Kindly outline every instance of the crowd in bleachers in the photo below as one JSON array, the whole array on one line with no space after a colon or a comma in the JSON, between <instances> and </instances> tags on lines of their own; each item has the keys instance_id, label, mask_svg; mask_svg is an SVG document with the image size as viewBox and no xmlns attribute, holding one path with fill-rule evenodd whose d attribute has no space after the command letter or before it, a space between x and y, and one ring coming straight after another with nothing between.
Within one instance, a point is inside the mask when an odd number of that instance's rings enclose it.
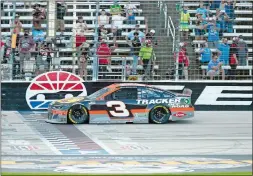
<instances>
[{"instance_id":1,"label":"crowd in bleachers","mask_svg":"<svg viewBox=\"0 0 253 176\"><path fill-rule=\"evenodd\" d=\"M229 75L229 79L234 79L237 74L236 70L237 66L247 66L248 64L247 60L249 55L248 54L248 45L244 40L244 36L235 34L229 38L223 35L226 33L234 33L234 26L236 17L235 12L236 0L212 0L206 1L201 0L197 1L191 1L194 3L198 3L198 8L194 9L195 11L194 17L192 18L190 13L189 6L190 6L188 0L185 4L181 9L180 29L181 37L181 41L190 44L200 44L200 48L195 48L195 51L201 56L199 57L201 68L206 67L202 71L202 78L206 78L209 75L211 80L217 75L222 75L222 79L226 79L224 75ZM184 59L179 59L179 65L187 65L184 67L188 68L190 64L184 63L188 61L187 60L187 54L183 54L185 55ZM185 50L185 46L183 45L181 46L180 55ZM221 66L230 66L230 69L225 69ZM232 44L228 44L228 39L232 40ZM195 36L192 40L189 36ZM191 29L193 33L193 35L190 34ZM196 19L193 21L192 19Z\"/></svg>"},{"instance_id":2,"label":"crowd in bleachers","mask_svg":"<svg viewBox=\"0 0 253 176\"><path fill-rule=\"evenodd\" d=\"M76 51L78 73L85 79L87 79L88 69L87 67L94 55L98 56L99 71L105 75L105 72L112 72L111 64L114 50L122 48L118 45L121 40L125 41L127 45L130 49L128 53L133 60L132 64L128 64L130 71L127 72L127 76L139 74L138 69L138 65L142 65L144 70L140 73L146 75L146 71L151 73L152 66L151 59L153 56L153 46L158 44L154 38L155 30L152 29L148 31L144 27L142 32L140 28L140 23L136 17L136 14L139 10L135 4L129 3L122 5L116 0L110 6L109 10L102 7L99 8L98 20L94 19L95 23L99 26L97 31L95 26L91 26L89 22L83 19L88 19L81 15L77 15L77 21L73 23L71 30L71 37L64 35L67 31L66 26L68 25L64 19L70 10L67 3L63 1L58 1L56 5L56 38L47 38L45 28L42 27L45 22L48 26L47 17L47 6L42 7L40 3L37 3L32 6L32 27L24 27L17 12L11 27L14 30L6 31L2 30L2 32L11 32L11 37L0 41L4 47L3 57L0 63L9 63L14 62L14 66L16 66L20 69L14 71L14 76L24 79L25 73L25 67L35 63L35 76L42 72L49 71L52 64L52 58L56 56L56 51L71 49L72 53ZM88 41L89 36L87 34L93 33L93 36L96 36L96 31L98 35L98 45L96 45L96 51L94 51L95 44L96 42L94 37L91 41ZM34 62L31 62L32 55L34 55ZM126 32L122 31L123 27L126 28ZM16 47L11 46L16 42ZM68 46L66 43L67 39L69 42ZM113 39L111 44L110 39L111 37ZM12 55L15 56L13 61Z\"/></svg>"},{"instance_id":3,"label":"crowd in bleachers","mask_svg":"<svg viewBox=\"0 0 253 176\"><path fill-rule=\"evenodd\" d=\"M98 69L99 77L112 79L116 78L117 72L121 77L124 66L127 78L131 75L139 75L150 76L159 65L154 65L155 56L153 48L158 45L154 29L148 29L148 25L144 16L139 16L143 9L140 9L140 3L134 2L123 2L116 0L106 2L102 1L98 7L98 18L97 15L97 5L93 2L65 2L61 0L55 4L55 38L48 37L49 15L47 11L49 7L47 2L35 3L26 2L21 4L25 8L16 12L10 8L14 3L6 3L1 2L2 15L1 20L3 21L1 31L4 37L0 40L1 54L1 63L6 64L13 64L13 79L24 79L26 72L34 71L34 76L46 71L58 69L71 71L75 68L76 73L85 79L91 80L93 70ZM241 28L235 25L240 19L236 13L236 5L238 1L234 0L226 0L190 1L186 0L180 11L180 29L181 41L178 56L175 52L174 58L179 60L178 69L178 74L185 79L189 79L189 73L194 65L194 60L195 54L188 51L189 45L193 45L201 67L202 78L210 77L212 79L217 75L221 74L223 80L229 75L234 75L238 74L237 69L248 65L249 52L253 50L247 46L249 42L244 40L245 36L250 37L242 32L238 36L236 30ZM94 67L93 63L95 56L98 56L98 66ZM5 23L5 21L11 21L11 24ZM15 19L10 15L15 14ZM33 24L28 24L30 19ZM249 21L253 21L251 16ZM15 6L19 6L18 2Z\"/></svg>"}]
</instances>

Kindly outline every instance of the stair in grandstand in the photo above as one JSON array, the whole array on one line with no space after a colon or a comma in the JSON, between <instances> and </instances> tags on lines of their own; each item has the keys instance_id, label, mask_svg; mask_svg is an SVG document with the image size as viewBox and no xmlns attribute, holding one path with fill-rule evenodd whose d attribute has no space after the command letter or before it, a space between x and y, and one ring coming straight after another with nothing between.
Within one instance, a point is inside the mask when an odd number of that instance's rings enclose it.
<instances>
[{"instance_id":1,"label":"stair in grandstand","mask_svg":"<svg viewBox=\"0 0 253 176\"><path fill-rule=\"evenodd\" d=\"M161 12L157 4L158 3L153 1L151 2L143 2L141 5L141 9L143 10L143 14L146 18L148 21L148 29L154 29L156 32L155 36L157 37L158 45L154 49L156 57L156 62L159 66L159 68L156 74L161 76L157 79L161 80L166 79L166 72L169 72L169 70L174 64L173 60L172 45L173 47L172 42L173 42L172 38L167 36L167 30L165 27L165 20L163 12Z\"/></svg>"}]
</instances>

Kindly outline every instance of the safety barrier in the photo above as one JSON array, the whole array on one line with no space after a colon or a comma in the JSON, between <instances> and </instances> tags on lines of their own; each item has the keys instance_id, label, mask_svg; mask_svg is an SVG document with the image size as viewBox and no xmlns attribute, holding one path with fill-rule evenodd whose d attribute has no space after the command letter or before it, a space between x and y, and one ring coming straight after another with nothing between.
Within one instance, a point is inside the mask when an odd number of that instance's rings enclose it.
<instances>
[{"instance_id":1,"label":"safety barrier","mask_svg":"<svg viewBox=\"0 0 253 176\"><path fill-rule=\"evenodd\" d=\"M1 87L1 110L17 110L22 111L43 109L41 110L46 110L48 105L52 100L56 100L71 96L88 95L104 87L114 83L115 82L100 82L56 81L56 82L49 80L48 81L16 82L2 82ZM252 82L248 81L239 82L235 81L221 81L181 82L168 82L162 81L160 82L147 82L147 84L180 93L182 93L184 88L188 88L192 90L192 102L196 110L203 111L209 110L210 111L252 111ZM142 82L133 82L137 84ZM43 105L44 108L38 108Z\"/></svg>"}]
</instances>

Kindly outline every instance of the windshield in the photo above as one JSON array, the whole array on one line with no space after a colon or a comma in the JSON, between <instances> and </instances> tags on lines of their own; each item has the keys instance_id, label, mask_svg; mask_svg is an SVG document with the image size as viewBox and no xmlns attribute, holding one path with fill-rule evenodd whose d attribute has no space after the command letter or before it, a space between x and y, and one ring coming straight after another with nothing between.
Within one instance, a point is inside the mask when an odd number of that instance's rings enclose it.
<instances>
[{"instance_id":1,"label":"windshield","mask_svg":"<svg viewBox=\"0 0 253 176\"><path fill-rule=\"evenodd\" d=\"M105 88L99 90L88 96L89 99L97 99L95 98L99 97L105 93L108 92L109 88L105 87Z\"/></svg>"}]
</instances>

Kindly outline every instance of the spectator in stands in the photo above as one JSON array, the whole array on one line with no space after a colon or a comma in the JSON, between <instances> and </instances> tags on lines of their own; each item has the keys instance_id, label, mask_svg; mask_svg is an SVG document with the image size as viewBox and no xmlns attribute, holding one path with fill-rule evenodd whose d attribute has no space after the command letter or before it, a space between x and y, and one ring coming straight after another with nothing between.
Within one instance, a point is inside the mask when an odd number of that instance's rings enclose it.
<instances>
[{"instance_id":1,"label":"spectator in stands","mask_svg":"<svg viewBox=\"0 0 253 176\"><path fill-rule=\"evenodd\" d=\"M34 9L32 13L33 17L33 26L32 33L33 39L36 43L36 51L37 51L40 45L40 43L44 41L45 37L44 33L42 29L42 27L41 25L43 20L46 19L46 12L44 8L42 8L40 4L36 3L33 7Z\"/></svg>"},{"instance_id":2,"label":"spectator in stands","mask_svg":"<svg viewBox=\"0 0 253 176\"><path fill-rule=\"evenodd\" d=\"M229 71L229 79L235 79L237 64L238 66L238 61L237 57L238 53L237 54L238 48L238 37L233 37L233 42L230 47L230 55L229 53L230 57L229 64L231 68Z\"/></svg>"},{"instance_id":3,"label":"spectator in stands","mask_svg":"<svg viewBox=\"0 0 253 176\"><path fill-rule=\"evenodd\" d=\"M116 41L118 37L119 39L122 35L123 21L126 20L126 17L121 16L120 12L119 14L115 15L112 16L112 32L114 37L113 38L114 46L116 46Z\"/></svg>"},{"instance_id":4,"label":"spectator in stands","mask_svg":"<svg viewBox=\"0 0 253 176\"><path fill-rule=\"evenodd\" d=\"M225 80L225 72L223 68L222 70L222 62L218 59L218 55L217 54L213 54L212 59L209 63L208 66L208 70L207 75L211 77L210 78L212 81L214 78L214 76L219 76L221 72L222 74L222 80Z\"/></svg>"},{"instance_id":5,"label":"spectator in stands","mask_svg":"<svg viewBox=\"0 0 253 176\"><path fill-rule=\"evenodd\" d=\"M228 16L225 12L220 10L221 9L216 9L216 15L217 23L220 24L220 37L222 37L224 32L227 30L227 24L226 20L227 22L229 18Z\"/></svg>"},{"instance_id":6,"label":"spectator in stands","mask_svg":"<svg viewBox=\"0 0 253 176\"><path fill-rule=\"evenodd\" d=\"M222 62L223 62L224 67L225 66L229 65L229 60L230 46L229 46L227 38L223 38L222 41L222 42L223 43L219 44L218 49L221 53L220 59L218 59Z\"/></svg>"},{"instance_id":7,"label":"spectator in stands","mask_svg":"<svg viewBox=\"0 0 253 176\"><path fill-rule=\"evenodd\" d=\"M225 12L226 0L221 0L221 2L219 8L221 11Z\"/></svg>"},{"instance_id":8,"label":"spectator in stands","mask_svg":"<svg viewBox=\"0 0 253 176\"><path fill-rule=\"evenodd\" d=\"M144 41L145 43L145 35L142 31L141 32L139 27L141 26L138 24L136 25L135 26L135 30L133 30L127 34L129 35L126 36L126 40L129 44L129 39L130 41L134 39L135 36L134 35L135 32L137 32L139 37L139 39L143 45ZM130 44L131 46L131 41Z\"/></svg>"},{"instance_id":9,"label":"spectator in stands","mask_svg":"<svg viewBox=\"0 0 253 176\"><path fill-rule=\"evenodd\" d=\"M98 30L98 34L99 40L102 40L103 39L107 41L108 39L108 31L105 27L104 25L101 25Z\"/></svg>"},{"instance_id":10,"label":"spectator in stands","mask_svg":"<svg viewBox=\"0 0 253 176\"><path fill-rule=\"evenodd\" d=\"M59 1L57 3L57 12L56 17L57 15L56 19L57 17L56 23L57 31L59 31L62 33L60 34L62 37L65 30L65 26L64 17L66 15L67 11L67 6L65 2Z\"/></svg>"},{"instance_id":11,"label":"spectator in stands","mask_svg":"<svg viewBox=\"0 0 253 176\"><path fill-rule=\"evenodd\" d=\"M232 33L233 33L233 25L235 17L234 9L236 4L236 1L236 0L235 1L233 4L231 1L232 0L227 0L227 4L225 6L225 12L229 18L227 18L227 32Z\"/></svg>"},{"instance_id":12,"label":"spectator in stands","mask_svg":"<svg viewBox=\"0 0 253 176\"><path fill-rule=\"evenodd\" d=\"M205 19L207 19L205 18L209 16L209 11L204 7L204 3L202 2L201 1L198 10L197 8L196 14L201 14L204 20Z\"/></svg>"},{"instance_id":13,"label":"spectator in stands","mask_svg":"<svg viewBox=\"0 0 253 176\"><path fill-rule=\"evenodd\" d=\"M24 63L24 59L29 60L30 60L31 56L31 50L34 46L35 44L32 37L29 35L29 31L30 30L26 29L24 31L24 36L20 39L18 47L19 48L20 64L20 71L21 75L23 73Z\"/></svg>"},{"instance_id":14,"label":"spectator in stands","mask_svg":"<svg viewBox=\"0 0 253 176\"><path fill-rule=\"evenodd\" d=\"M76 24L75 30L76 36L76 47L77 47L81 46L83 42L87 42L86 41L85 33L87 32L90 32L94 30L88 30L88 28L86 22L82 19L84 18L80 16L79 15L78 20Z\"/></svg>"},{"instance_id":15,"label":"spectator in stands","mask_svg":"<svg viewBox=\"0 0 253 176\"><path fill-rule=\"evenodd\" d=\"M104 25L105 26L109 24L109 17L107 15L105 10L103 9L102 8L101 13L98 17L98 22L99 26Z\"/></svg>"},{"instance_id":16,"label":"spectator in stands","mask_svg":"<svg viewBox=\"0 0 253 176\"><path fill-rule=\"evenodd\" d=\"M36 30L41 30L41 26L42 20L46 19L46 12L44 8L42 8L40 4L37 3L33 6L34 10L32 11L33 19L33 28Z\"/></svg>"},{"instance_id":17,"label":"spectator in stands","mask_svg":"<svg viewBox=\"0 0 253 176\"><path fill-rule=\"evenodd\" d=\"M219 8L220 6L221 0L210 0L211 6L210 5L210 10L215 10Z\"/></svg>"},{"instance_id":18,"label":"spectator in stands","mask_svg":"<svg viewBox=\"0 0 253 176\"><path fill-rule=\"evenodd\" d=\"M150 32L149 31L146 35L146 40L150 40L154 46L157 46L158 44L156 39L155 38L155 33L156 33L154 29L151 29Z\"/></svg>"},{"instance_id":19,"label":"spectator in stands","mask_svg":"<svg viewBox=\"0 0 253 176\"><path fill-rule=\"evenodd\" d=\"M123 9L122 8L120 4L119 6L118 0L113 0L114 2L115 3L111 6L110 7L110 13L112 16L115 15L121 14Z\"/></svg>"},{"instance_id":20,"label":"spectator in stands","mask_svg":"<svg viewBox=\"0 0 253 176\"><path fill-rule=\"evenodd\" d=\"M152 42L151 40L146 40L145 43L145 45L141 47L139 54L141 65L143 65L144 75L143 79L148 78L149 74L150 75L152 68L153 51Z\"/></svg>"},{"instance_id":21,"label":"spectator in stands","mask_svg":"<svg viewBox=\"0 0 253 176\"><path fill-rule=\"evenodd\" d=\"M129 35L126 36L126 40L129 46L131 46L131 55L133 55L133 53L132 53L134 49L132 47L132 39L133 41L135 37L134 35L137 31L139 38L139 42L140 40L141 44L145 43L145 34L141 31L140 31L138 23L135 27L135 30L133 30L127 34Z\"/></svg>"},{"instance_id":22,"label":"spectator in stands","mask_svg":"<svg viewBox=\"0 0 253 176\"><path fill-rule=\"evenodd\" d=\"M180 27L181 35L182 39L187 40L188 40L189 30L190 19L190 15L188 11L188 7L186 6L184 6L183 9L182 13L181 11Z\"/></svg>"},{"instance_id":23,"label":"spectator in stands","mask_svg":"<svg viewBox=\"0 0 253 176\"><path fill-rule=\"evenodd\" d=\"M112 52L110 48L107 44L105 40L103 39L102 38L100 46L98 46L97 51L99 66L99 71L105 72L107 70L110 72L112 72L111 67L111 54Z\"/></svg>"},{"instance_id":24,"label":"spectator in stands","mask_svg":"<svg viewBox=\"0 0 253 176\"><path fill-rule=\"evenodd\" d=\"M196 14L197 18L196 20L195 35L195 40L203 40L204 36L206 32L205 30L206 26L206 22L203 18L201 14L197 13L199 14Z\"/></svg>"},{"instance_id":25,"label":"spectator in stands","mask_svg":"<svg viewBox=\"0 0 253 176\"><path fill-rule=\"evenodd\" d=\"M52 59L51 53L52 51L52 47L51 49L50 44L45 41L46 42L43 42L40 48L39 54L36 57L37 74L38 75L46 71L49 71L50 69L50 67Z\"/></svg>"},{"instance_id":26,"label":"spectator in stands","mask_svg":"<svg viewBox=\"0 0 253 176\"><path fill-rule=\"evenodd\" d=\"M131 25L135 25L136 24L135 15L133 10L128 10L126 15L127 19L127 24Z\"/></svg>"},{"instance_id":27,"label":"spectator in stands","mask_svg":"<svg viewBox=\"0 0 253 176\"><path fill-rule=\"evenodd\" d=\"M8 61L8 59L11 55L11 49L12 51L11 44L11 39L9 36L5 38L4 47L3 45L4 50L3 55L3 63L7 63Z\"/></svg>"},{"instance_id":28,"label":"spectator in stands","mask_svg":"<svg viewBox=\"0 0 253 176\"><path fill-rule=\"evenodd\" d=\"M129 3L125 5L124 4L124 9L126 16L128 20L128 22L127 20L128 24L134 25L136 24L135 15L136 17L135 13L139 11L138 10L135 4L132 4L129 0Z\"/></svg>"},{"instance_id":29,"label":"spectator in stands","mask_svg":"<svg viewBox=\"0 0 253 176\"><path fill-rule=\"evenodd\" d=\"M184 78L182 77L184 76L187 81L188 79L188 73L189 61L189 57L187 55L187 50L186 48L187 44L183 42L179 44L180 48L180 50L178 54L178 74L180 79ZM177 57L174 58L177 59ZM177 63L177 60L176 61Z\"/></svg>"},{"instance_id":30,"label":"spectator in stands","mask_svg":"<svg viewBox=\"0 0 253 176\"><path fill-rule=\"evenodd\" d=\"M238 46L238 57L239 65L241 66L245 66L247 65L248 53L248 47L246 42L244 41L242 36L240 34L238 43L237 48Z\"/></svg>"},{"instance_id":31,"label":"spectator in stands","mask_svg":"<svg viewBox=\"0 0 253 176\"><path fill-rule=\"evenodd\" d=\"M135 75L137 74L136 70L138 65L138 57L139 59L138 55L140 51L141 45L142 45L141 42L139 35L139 33L137 32L134 33L134 38L131 40L132 44L133 59L132 70L132 74Z\"/></svg>"},{"instance_id":32,"label":"spectator in stands","mask_svg":"<svg viewBox=\"0 0 253 176\"><path fill-rule=\"evenodd\" d=\"M205 47L201 48L200 52L201 56L201 61L200 59L201 65L208 65L208 64L210 61L212 57L212 52L210 48L208 48L208 43L206 42L202 45ZM203 69L202 72L202 74L203 78L204 78L206 74L205 71L207 70Z\"/></svg>"},{"instance_id":33,"label":"spectator in stands","mask_svg":"<svg viewBox=\"0 0 253 176\"><path fill-rule=\"evenodd\" d=\"M86 43L84 43L79 47L78 56L78 62L79 74L81 78L84 78L84 80L87 80L87 66L89 58L89 54L90 50L89 52L90 48L89 50L90 45L89 44L85 42Z\"/></svg>"},{"instance_id":34,"label":"spectator in stands","mask_svg":"<svg viewBox=\"0 0 253 176\"><path fill-rule=\"evenodd\" d=\"M2 64L5 59L4 58L4 56L5 44L1 39L0 42L0 60Z\"/></svg>"},{"instance_id":35,"label":"spectator in stands","mask_svg":"<svg viewBox=\"0 0 253 176\"><path fill-rule=\"evenodd\" d=\"M219 34L220 26L217 22L216 24L216 20L214 18L211 23L208 23L208 46L211 48L216 48L218 47L219 39Z\"/></svg>"},{"instance_id":36,"label":"spectator in stands","mask_svg":"<svg viewBox=\"0 0 253 176\"><path fill-rule=\"evenodd\" d=\"M129 10L130 10L136 13L138 10L135 4L131 3L131 1L129 1L127 5L126 3L124 6L125 13L127 14Z\"/></svg>"},{"instance_id":37,"label":"spectator in stands","mask_svg":"<svg viewBox=\"0 0 253 176\"><path fill-rule=\"evenodd\" d=\"M231 1L233 0L227 0L227 4L225 6L225 12L229 17L231 19L235 19L235 12L236 0L234 0L234 2Z\"/></svg>"},{"instance_id":38,"label":"spectator in stands","mask_svg":"<svg viewBox=\"0 0 253 176\"><path fill-rule=\"evenodd\" d=\"M19 18L20 17L17 13L15 16L14 27L13 33L17 34L16 45L17 47L19 42L20 37L20 33L22 29L22 24Z\"/></svg>"}]
</instances>

